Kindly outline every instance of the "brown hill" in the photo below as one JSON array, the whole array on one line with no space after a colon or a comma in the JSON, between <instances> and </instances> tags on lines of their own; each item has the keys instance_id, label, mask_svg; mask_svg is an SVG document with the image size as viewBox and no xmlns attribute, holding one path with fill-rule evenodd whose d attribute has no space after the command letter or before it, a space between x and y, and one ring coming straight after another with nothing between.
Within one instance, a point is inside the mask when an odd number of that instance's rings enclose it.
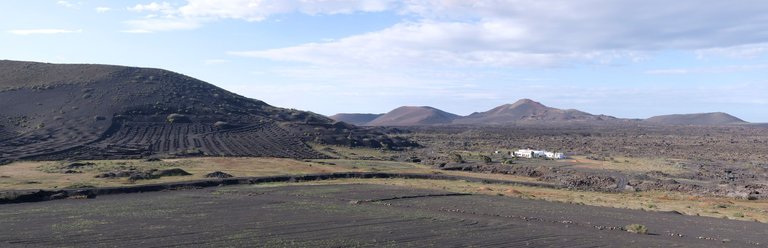
<instances>
[{"instance_id":1,"label":"brown hill","mask_svg":"<svg viewBox=\"0 0 768 248\"><path fill-rule=\"evenodd\" d=\"M618 118L602 115L594 115L580 111L571 109L565 110L548 107L538 102L528 99L522 99L514 103L502 105L485 112L477 112L465 117L454 120L454 124L501 124L533 122L546 122L551 123L580 121L580 122L616 120Z\"/></svg>"},{"instance_id":2,"label":"brown hill","mask_svg":"<svg viewBox=\"0 0 768 248\"><path fill-rule=\"evenodd\" d=\"M644 120L645 122L668 125L718 125L741 124L746 124L747 122L743 120L726 113L718 112L712 113L684 114L679 114L655 116Z\"/></svg>"},{"instance_id":3,"label":"brown hill","mask_svg":"<svg viewBox=\"0 0 768 248\"><path fill-rule=\"evenodd\" d=\"M371 126L410 126L425 125L448 124L460 116L431 107L424 106L404 106L395 109L365 124Z\"/></svg>"},{"instance_id":4,"label":"brown hill","mask_svg":"<svg viewBox=\"0 0 768 248\"><path fill-rule=\"evenodd\" d=\"M205 155L216 156L258 156L303 158L324 157L304 143L308 141L356 146L395 147L413 144L404 140L388 138L379 133L346 125L314 113L273 107L261 101L240 96L199 80L165 70L103 65L51 64L2 60L0 66L0 162L21 159L71 159L136 158L156 155L171 156Z\"/></svg>"},{"instance_id":5,"label":"brown hill","mask_svg":"<svg viewBox=\"0 0 768 248\"><path fill-rule=\"evenodd\" d=\"M342 121L351 124L360 126L364 125L385 114L368 114L348 113L341 113L328 117L336 121Z\"/></svg>"}]
</instances>

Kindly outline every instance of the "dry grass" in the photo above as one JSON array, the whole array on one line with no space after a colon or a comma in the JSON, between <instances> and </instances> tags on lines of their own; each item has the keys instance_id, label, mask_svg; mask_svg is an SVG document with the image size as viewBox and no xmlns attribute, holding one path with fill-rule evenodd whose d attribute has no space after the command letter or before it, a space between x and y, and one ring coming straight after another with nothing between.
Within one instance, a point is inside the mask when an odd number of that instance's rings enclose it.
<instances>
[{"instance_id":1,"label":"dry grass","mask_svg":"<svg viewBox=\"0 0 768 248\"><path fill-rule=\"evenodd\" d=\"M71 174L49 173L44 172L38 169L41 166L51 166L58 162L15 162L8 165L0 166L0 189L6 190L11 189L30 189L53 188L62 187L76 183L91 184L98 180L91 175L83 174Z\"/></svg>"},{"instance_id":2,"label":"dry grass","mask_svg":"<svg viewBox=\"0 0 768 248\"><path fill-rule=\"evenodd\" d=\"M55 161L49 162L16 162L8 165L0 166L0 190L27 189L40 189L61 188L77 184L86 184L98 187L167 182L192 180L203 178L205 174L215 171L222 171L237 176L268 176L275 175L321 173L343 171L343 169L289 159L265 158L186 158L184 159L171 159L160 162L148 162L141 160L119 160L81 161L95 163L94 167L82 169L83 173L68 174L58 173L52 173L60 163ZM105 171L132 168L140 170L159 168L181 168L194 175L188 176L164 177L159 179L131 182L124 178L116 179L94 178L98 174Z\"/></svg>"},{"instance_id":3,"label":"dry grass","mask_svg":"<svg viewBox=\"0 0 768 248\"><path fill-rule=\"evenodd\" d=\"M68 174L59 173L63 163L58 161L32 162L16 162L8 165L0 166L0 190L35 189L47 189L68 187L72 185L91 185L97 187L118 186L130 184L141 184L184 181L204 178L205 174L215 171L222 171L238 177L248 177L286 175L343 172L375 172L440 174L470 176L483 178L522 181L535 181L535 178L508 175L436 170L422 164L388 161L356 160L333 159L300 161L292 159L268 158L258 158L211 157L203 158L166 159L161 162L149 162L141 160L115 160L81 161L95 163L90 167L81 168L82 173ZM129 181L125 178L114 179L94 178L99 173L115 170L124 170L131 168L141 170L171 168L181 168L194 175L188 176L175 176L149 180Z\"/></svg>"},{"instance_id":4,"label":"dry grass","mask_svg":"<svg viewBox=\"0 0 768 248\"><path fill-rule=\"evenodd\" d=\"M684 172L684 169L675 165L676 161L668 159L656 158L640 158L616 157L611 161L599 161L587 159L583 156L575 156L572 158L567 160L563 160L563 162L571 162L575 163L574 168L613 170L634 173L645 173L654 171L658 171L669 174L678 174Z\"/></svg>"}]
</instances>

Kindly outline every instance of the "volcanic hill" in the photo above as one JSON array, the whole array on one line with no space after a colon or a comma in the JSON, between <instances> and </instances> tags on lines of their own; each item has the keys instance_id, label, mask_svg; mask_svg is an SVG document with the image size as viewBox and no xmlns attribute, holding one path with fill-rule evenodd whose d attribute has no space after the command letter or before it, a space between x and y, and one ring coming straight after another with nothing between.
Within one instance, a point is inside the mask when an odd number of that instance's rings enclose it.
<instances>
[{"instance_id":1,"label":"volcanic hill","mask_svg":"<svg viewBox=\"0 0 768 248\"><path fill-rule=\"evenodd\" d=\"M0 163L23 159L93 159L138 158L157 155L164 156L255 156L301 158L317 158L326 156L308 147L307 141L355 146L386 147L393 148L416 145L406 140L390 138L377 130L364 129L338 122L317 114L271 106L261 101L247 98L227 91L197 79L165 70L105 65L69 64L54 64L0 60L0 159Z\"/></svg>"},{"instance_id":2,"label":"volcanic hill","mask_svg":"<svg viewBox=\"0 0 768 248\"><path fill-rule=\"evenodd\" d=\"M565 110L548 107L538 102L528 99L522 99L512 104L505 104L484 112L477 112L456 120L454 124L503 124L523 122L542 122L544 121L552 123L559 122L568 122L579 121L583 122L590 121L598 121L615 120L618 118L602 115L594 115L580 111L571 109Z\"/></svg>"},{"instance_id":3,"label":"volcanic hill","mask_svg":"<svg viewBox=\"0 0 768 248\"><path fill-rule=\"evenodd\" d=\"M726 113L718 112L712 113L684 114L679 114L655 116L644 120L646 122L667 125L719 125L742 124L747 124L748 122Z\"/></svg>"},{"instance_id":4,"label":"volcanic hill","mask_svg":"<svg viewBox=\"0 0 768 248\"><path fill-rule=\"evenodd\" d=\"M425 106L404 106L395 109L367 123L366 125L373 126L411 126L426 125L447 124L451 123L460 116L431 107Z\"/></svg>"}]
</instances>

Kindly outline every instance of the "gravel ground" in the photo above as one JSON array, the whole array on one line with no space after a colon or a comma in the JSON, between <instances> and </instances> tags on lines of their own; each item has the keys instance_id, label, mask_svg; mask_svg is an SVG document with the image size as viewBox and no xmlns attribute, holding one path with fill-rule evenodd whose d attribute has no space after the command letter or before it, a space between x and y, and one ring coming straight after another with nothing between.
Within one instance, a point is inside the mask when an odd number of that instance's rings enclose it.
<instances>
[{"instance_id":1,"label":"gravel ground","mask_svg":"<svg viewBox=\"0 0 768 248\"><path fill-rule=\"evenodd\" d=\"M274 187L232 186L192 190L98 196L94 199L72 199L32 203L9 204L0 207L0 247L170 247L341 247L372 246L413 247L435 246L442 247L693 247L758 247L768 245L768 229L765 224L712 218L684 216L673 213L648 212L557 203L497 196L453 194L449 192L377 185L358 184L314 186L298 185ZM620 229L629 224L647 225L649 235L633 234Z\"/></svg>"}]
</instances>

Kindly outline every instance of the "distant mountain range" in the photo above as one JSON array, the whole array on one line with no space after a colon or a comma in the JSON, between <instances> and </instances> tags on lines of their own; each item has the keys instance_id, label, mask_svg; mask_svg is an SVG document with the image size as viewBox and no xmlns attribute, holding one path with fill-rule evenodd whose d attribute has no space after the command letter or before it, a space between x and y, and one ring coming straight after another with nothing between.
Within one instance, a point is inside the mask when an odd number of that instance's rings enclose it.
<instances>
[{"instance_id":1,"label":"distant mountain range","mask_svg":"<svg viewBox=\"0 0 768 248\"><path fill-rule=\"evenodd\" d=\"M335 120L363 126L411 126L434 125L483 125L528 124L544 123L557 124L579 123L598 124L627 123L641 123L665 125L716 125L747 124L747 122L728 114L719 112L713 113L665 115L652 117L644 120L638 119L623 119L605 115L596 115L573 109L559 109L546 106L538 102L528 99L522 99L514 103L502 105L484 112L476 112L466 116L461 116L443 111L429 106L406 106L397 108L385 114L339 114L329 117Z\"/></svg>"}]
</instances>

